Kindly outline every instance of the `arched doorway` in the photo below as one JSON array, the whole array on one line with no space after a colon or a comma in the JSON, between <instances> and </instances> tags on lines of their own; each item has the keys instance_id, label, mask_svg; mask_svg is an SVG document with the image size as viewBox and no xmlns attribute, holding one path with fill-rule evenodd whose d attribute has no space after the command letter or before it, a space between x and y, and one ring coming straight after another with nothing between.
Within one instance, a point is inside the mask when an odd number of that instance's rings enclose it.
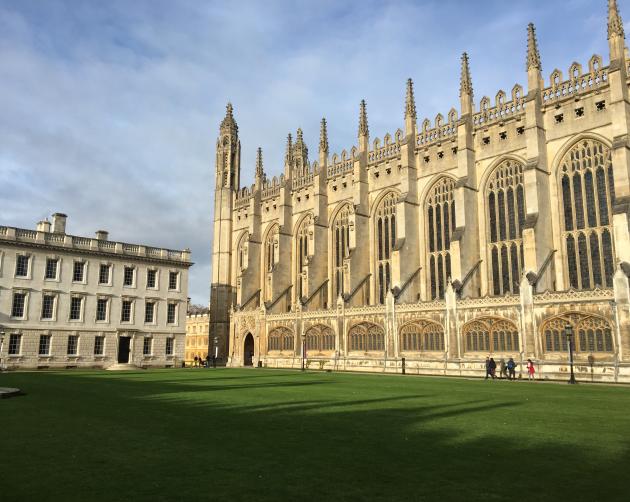
<instances>
[{"instance_id":1,"label":"arched doorway","mask_svg":"<svg viewBox=\"0 0 630 502\"><path fill-rule=\"evenodd\" d=\"M248 333L246 337L245 337L243 353L244 366L253 366L254 348L254 339L251 333Z\"/></svg>"}]
</instances>

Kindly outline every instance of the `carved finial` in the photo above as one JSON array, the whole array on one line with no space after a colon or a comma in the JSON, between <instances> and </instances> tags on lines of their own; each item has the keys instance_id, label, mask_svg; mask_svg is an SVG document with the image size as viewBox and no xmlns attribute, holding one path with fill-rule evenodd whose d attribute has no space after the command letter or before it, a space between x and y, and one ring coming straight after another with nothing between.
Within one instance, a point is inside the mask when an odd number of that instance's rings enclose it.
<instances>
[{"instance_id":1,"label":"carved finial","mask_svg":"<svg viewBox=\"0 0 630 502\"><path fill-rule=\"evenodd\" d=\"M322 117L321 123L320 132L320 136L319 151L328 154L329 150L327 131L327 126L326 119Z\"/></svg>"},{"instance_id":2,"label":"carved finial","mask_svg":"<svg viewBox=\"0 0 630 502\"><path fill-rule=\"evenodd\" d=\"M256 178L261 179L261 181L264 177L263 162L262 153L262 149L258 146L256 159L255 174Z\"/></svg>"},{"instance_id":3,"label":"carved finial","mask_svg":"<svg viewBox=\"0 0 630 502\"><path fill-rule=\"evenodd\" d=\"M608 39L615 37L625 38L623 23L618 9L616 0L608 0Z\"/></svg>"},{"instance_id":4,"label":"carved finial","mask_svg":"<svg viewBox=\"0 0 630 502\"><path fill-rule=\"evenodd\" d=\"M359 136L368 136L369 132L367 119L366 104L365 100L362 100L360 104L359 130L358 132Z\"/></svg>"},{"instance_id":5,"label":"carved finial","mask_svg":"<svg viewBox=\"0 0 630 502\"><path fill-rule=\"evenodd\" d=\"M539 50L538 49L538 45L536 37L535 28L533 23L529 23L527 28L528 32L528 36L526 66L526 70L532 69L536 69L542 72L542 68Z\"/></svg>"},{"instance_id":6,"label":"carved finial","mask_svg":"<svg viewBox=\"0 0 630 502\"><path fill-rule=\"evenodd\" d=\"M301 128L298 128L297 131L297 139L296 144L303 143L303 132Z\"/></svg>"},{"instance_id":7,"label":"carved finial","mask_svg":"<svg viewBox=\"0 0 630 502\"><path fill-rule=\"evenodd\" d=\"M287 139L287 143L285 157L285 163L289 165L292 163L293 153L292 135L289 132Z\"/></svg>"},{"instance_id":8,"label":"carved finial","mask_svg":"<svg viewBox=\"0 0 630 502\"><path fill-rule=\"evenodd\" d=\"M472 83L470 74L468 54L464 52L461 58L461 67L460 90L460 96L467 95L472 96L473 92Z\"/></svg>"},{"instance_id":9,"label":"carved finial","mask_svg":"<svg viewBox=\"0 0 630 502\"><path fill-rule=\"evenodd\" d=\"M416 111L415 100L413 90L413 83L411 78L407 79L406 95L405 114L405 118L410 117L416 120Z\"/></svg>"},{"instance_id":10,"label":"carved finial","mask_svg":"<svg viewBox=\"0 0 630 502\"><path fill-rule=\"evenodd\" d=\"M231 102L228 102L226 106L226 114L223 120L220 125L220 130L222 134L229 134L231 133L235 135L238 133L238 127L234 119L233 114L233 108Z\"/></svg>"}]
</instances>

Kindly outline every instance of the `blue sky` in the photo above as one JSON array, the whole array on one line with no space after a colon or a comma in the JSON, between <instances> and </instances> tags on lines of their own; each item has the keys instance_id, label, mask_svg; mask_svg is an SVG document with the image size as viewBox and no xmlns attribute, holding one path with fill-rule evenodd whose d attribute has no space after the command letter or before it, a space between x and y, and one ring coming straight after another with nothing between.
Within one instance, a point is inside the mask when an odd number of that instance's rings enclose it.
<instances>
[{"instance_id":1,"label":"blue sky","mask_svg":"<svg viewBox=\"0 0 630 502\"><path fill-rule=\"evenodd\" d=\"M493 99L499 88L509 92L515 83L526 85L525 58L527 22L536 24L545 78L557 67L565 72L574 60L585 65L594 52L608 59L606 36L606 0L436 1L357 1L233 2L149 0L0 0L0 224L33 228L36 222L56 211L69 214L68 232L86 236L101 228L109 230L111 239L180 249L190 246L196 264L191 270L190 295L196 304L208 301L215 141L227 100L233 102L242 145L242 183L252 182L256 148L261 145L267 174L280 174L286 135L301 126L312 160L316 158L320 117L327 117L331 152L340 152L356 144L359 101L366 98L371 137L381 137L403 126L405 80L414 79L419 122L458 105L459 59L463 50L469 52L476 104L485 94ZM618 0L622 16L630 20L630 0Z\"/></svg>"}]
</instances>

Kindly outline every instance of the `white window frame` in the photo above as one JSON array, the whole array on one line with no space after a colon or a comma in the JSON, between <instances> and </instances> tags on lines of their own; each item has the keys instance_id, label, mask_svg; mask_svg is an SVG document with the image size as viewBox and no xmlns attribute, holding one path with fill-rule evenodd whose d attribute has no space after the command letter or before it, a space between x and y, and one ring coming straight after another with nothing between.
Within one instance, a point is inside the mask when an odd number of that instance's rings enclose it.
<instances>
[{"instance_id":1,"label":"white window frame","mask_svg":"<svg viewBox=\"0 0 630 502\"><path fill-rule=\"evenodd\" d=\"M73 323L83 323L85 314L86 306L86 294L72 293L70 295L70 300L68 314L68 322ZM80 315L79 319L71 319L72 311L72 301L77 298L81 300L81 306Z\"/></svg>"},{"instance_id":2,"label":"white window frame","mask_svg":"<svg viewBox=\"0 0 630 502\"><path fill-rule=\"evenodd\" d=\"M180 292L181 288L180 286L181 282L181 275L180 271L176 270L169 270L168 285L168 291ZM171 276L171 274L176 274L177 279L176 280L176 286L175 288L171 288L170 280Z\"/></svg>"},{"instance_id":3,"label":"white window frame","mask_svg":"<svg viewBox=\"0 0 630 502\"><path fill-rule=\"evenodd\" d=\"M123 288L130 288L135 289L137 284L137 267L131 264L125 264L123 267ZM126 271L128 268L132 269L132 281L131 285L125 284L125 279Z\"/></svg>"},{"instance_id":4,"label":"white window frame","mask_svg":"<svg viewBox=\"0 0 630 502\"><path fill-rule=\"evenodd\" d=\"M168 336L166 339L165 352L165 357L170 358L174 357L175 351L175 338L172 336ZM169 340L171 344L171 349L170 354L168 350L169 345Z\"/></svg>"},{"instance_id":5,"label":"white window frame","mask_svg":"<svg viewBox=\"0 0 630 502\"><path fill-rule=\"evenodd\" d=\"M79 260L75 259L74 261L73 259L72 272L72 278L71 282L75 284L87 284L88 266L88 261L86 260ZM82 280L79 281L75 280L75 267L77 263L83 263Z\"/></svg>"},{"instance_id":6,"label":"white window frame","mask_svg":"<svg viewBox=\"0 0 630 502\"><path fill-rule=\"evenodd\" d=\"M150 267L146 269L146 289L151 290L158 290L159 288L159 278L160 274L159 272L159 268L155 267ZM151 287L148 284L148 279L149 271L154 271L155 273L155 285Z\"/></svg>"},{"instance_id":7,"label":"white window frame","mask_svg":"<svg viewBox=\"0 0 630 502\"><path fill-rule=\"evenodd\" d=\"M97 295L96 301L96 305L94 317L94 322L101 324L106 324L110 322L111 303L111 297L104 295ZM100 300L106 300L105 320L98 320L98 305Z\"/></svg>"},{"instance_id":8,"label":"white window frame","mask_svg":"<svg viewBox=\"0 0 630 502\"><path fill-rule=\"evenodd\" d=\"M107 338L104 333L96 333L94 338L93 353L94 357L96 358L100 358L105 357L106 352L106 348ZM96 353L96 339L99 338L99 337L103 339L102 348L102 352L100 353Z\"/></svg>"},{"instance_id":9,"label":"white window frame","mask_svg":"<svg viewBox=\"0 0 630 502\"><path fill-rule=\"evenodd\" d=\"M168 301L167 303L166 324L172 326L178 326L178 315L179 313L178 302L172 301ZM169 312L168 310L171 305L175 306L174 307L174 318L173 322L169 322Z\"/></svg>"},{"instance_id":10,"label":"white window frame","mask_svg":"<svg viewBox=\"0 0 630 502\"><path fill-rule=\"evenodd\" d=\"M153 325L157 324L157 315L158 307L159 303L157 299L151 298L145 298L144 324L149 325ZM147 307L150 303L153 305L152 317L152 321L147 321L146 317L147 311Z\"/></svg>"},{"instance_id":11,"label":"white window frame","mask_svg":"<svg viewBox=\"0 0 630 502\"><path fill-rule=\"evenodd\" d=\"M22 356L23 340L23 334L20 332L12 332L14 333L9 333L9 337L7 343L7 353L8 357L20 357ZM13 355L10 351L11 343L11 337L13 336L17 336L19 341L17 353L13 353Z\"/></svg>"},{"instance_id":12,"label":"white window frame","mask_svg":"<svg viewBox=\"0 0 630 502\"><path fill-rule=\"evenodd\" d=\"M121 303L120 320L121 324L135 324L135 299L127 297L121 297ZM123 316L124 302L130 302L130 313L129 320L123 320Z\"/></svg>"},{"instance_id":13,"label":"white window frame","mask_svg":"<svg viewBox=\"0 0 630 502\"><path fill-rule=\"evenodd\" d=\"M59 298L58 293L53 291L43 290L41 295L40 314L40 321L45 322L54 322L57 320L57 316L58 298ZM49 318L43 318L43 309L44 297L49 296L53 297L53 303L52 316Z\"/></svg>"},{"instance_id":14,"label":"white window frame","mask_svg":"<svg viewBox=\"0 0 630 502\"><path fill-rule=\"evenodd\" d=\"M21 252L17 252L15 256L14 277L15 279L26 280L30 280L32 277L33 262L33 258L32 254L28 253ZM27 257L27 271L26 275L22 276L23 275L17 275L17 268L19 257Z\"/></svg>"},{"instance_id":15,"label":"white window frame","mask_svg":"<svg viewBox=\"0 0 630 502\"><path fill-rule=\"evenodd\" d=\"M100 286L106 286L111 287L113 282L113 264L109 262L100 262L99 264L97 284ZM101 271L101 267L102 267L105 266L108 268L108 282L105 283L100 281L101 275L100 276Z\"/></svg>"},{"instance_id":16,"label":"white window frame","mask_svg":"<svg viewBox=\"0 0 630 502\"><path fill-rule=\"evenodd\" d=\"M12 290L11 301L11 305L10 318L13 320L28 320L28 311L30 295L29 291L23 289L17 288ZM21 317L13 316L13 306L15 295L16 293L20 294L24 294L24 299L23 314Z\"/></svg>"},{"instance_id":17,"label":"white window frame","mask_svg":"<svg viewBox=\"0 0 630 502\"><path fill-rule=\"evenodd\" d=\"M52 356L52 334L49 332L44 332L46 333L41 333L38 342L38 357L41 358L48 358ZM47 336L48 338L48 349L47 353L43 354L41 352L40 353L42 336Z\"/></svg>"},{"instance_id":18,"label":"white window frame","mask_svg":"<svg viewBox=\"0 0 630 502\"><path fill-rule=\"evenodd\" d=\"M47 255L46 258L43 277L44 281L51 282L59 282L60 280L61 264L61 260L59 256L55 255ZM51 278L46 277L48 266L48 260L56 260L56 272L55 277Z\"/></svg>"},{"instance_id":19,"label":"white window frame","mask_svg":"<svg viewBox=\"0 0 630 502\"><path fill-rule=\"evenodd\" d=\"M153 356L153 349L154 341L152 336L145 336L143 339L143 357L149 358ZM150 345L149 350L150 348L149 353L146 353L145 349L147 340L149 341Z\"/></svg>"},{"instance_id":20,"label":"white window frame","mask_svg":"<svg viewBox=\"0 0 630 502\"><path fill-rule=\"evenodd\" d=\"M66 342L66 356L69 357L76 358L80 356L80 338L81 338L79 334L75 332L69 333ZM69 354L70 337L76 337L76 352L72 354L70 352Z\"/></svg>"}]
</instances>

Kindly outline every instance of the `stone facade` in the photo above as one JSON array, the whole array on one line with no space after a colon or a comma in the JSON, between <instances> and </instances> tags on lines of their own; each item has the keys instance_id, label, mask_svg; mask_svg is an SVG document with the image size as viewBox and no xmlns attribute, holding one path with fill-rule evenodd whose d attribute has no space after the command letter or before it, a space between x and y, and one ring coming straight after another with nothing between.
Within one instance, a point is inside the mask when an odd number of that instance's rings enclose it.
<instances>
[{"instance_id":1,"label":"stone facade","mask_svg":"<svg viewBox=\"0 0 630 502\"><path fill-rule=\"evenodd\" d=\"M108 368L119 363L145 367L179 367L184 356L185 320L187 305L188 270L191 265L189 250L177 251L109 241L107 232L98 231L95 238L73 236L66 233L66 215L54 214L52 224L44 220L33 230L2 226L0 230L0 331L4 333L0 356L3 367L8 369L86 367Z\"/></svg>"},{"instance_id":2,"label":"stone facade","mask_svg":"<svg viewBox=\"0 0 630 502\"><path fill-rule=\"evenodd\" d=\"M338 155L329 153L326 120L322 120L317 161L310 162L301 129L288 137L283 175L267 178L259 148L255 168L255 184L240 187L240 142L231 104L222 123L217 143L213 272L211 295L211 335L229 339L226 360L231 365L297 366L378 371L408 372L453 375L482 375L486 354L498 360L514 357L521 366L529 357L537 364L542 378L564 378L568 370L566 326L572 327L578 378L611 381L630 381L630 313L628 285L630 270L629 213L630 209L629 78L630 63L616 1L608 1L609 62L596 54L585 64L573 63L566 75L555 69L545 81L533 24L527 27L526 84L473 103L473 88L469 57L462 54L459 108L417 124L413 82L407 81L403 129L370 141L366 102L359 106L358 145Z\"/></svg>"},{"instance_id":3,"label":"stone facade","mask_svg":"<svg viewBox=\"0 0 630 502\"><path fill-rule=\"evenodd\" d=\"M207 308L199 311L189 311L186 317L185 361L187 366L193 365L195 356L205 359L208 354L209 348L209 312Z\"/></svg>"}]
</instances>

